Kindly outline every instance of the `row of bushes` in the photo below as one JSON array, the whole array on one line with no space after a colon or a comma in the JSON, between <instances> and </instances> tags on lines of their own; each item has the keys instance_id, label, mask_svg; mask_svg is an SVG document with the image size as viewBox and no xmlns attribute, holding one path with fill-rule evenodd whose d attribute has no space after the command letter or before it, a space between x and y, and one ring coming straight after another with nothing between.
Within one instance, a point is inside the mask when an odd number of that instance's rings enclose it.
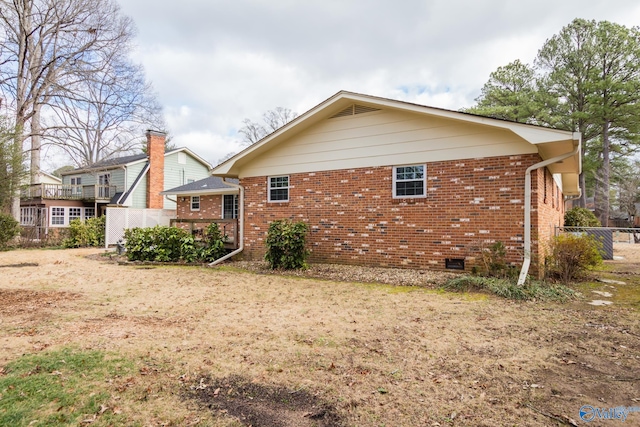
<instances>
[{"instance_id":1,"label":"row of bushes","mask_svg":"<svg viewBox=\"0 0 640 427\"><path fill-rule=\"evenodd\" d=\"M171 262L211 262L225 255L227 251L224 246L227 239L222 234L217 224L213 223L207 227L201 241L196 241L189 231L174 227L160 226L148 228L135 228L125 230L125 242L126 254L129 260L142 261Z\"/></svg>"},{"instance_id":2,"label":"row of bushes","mask_svg":"<svg viewBox=\"0 0 640 427\"><path fill-rule=\"evenodd\" d=\"M188 231L172 227L158 226L151 228L137 228L125 230L125 243L126 253L129 260L144 261L174 262L178 261L189 262L211 262L225 255L226 251L224 247L227 237L222 235L217 224L213 223L206 228L202 241L196 241ZM307 268L306 259L308 252L305 247L306 235L308 228L305 223L286 220L279 220L271 223L268 232L266 243L267 250L265 258L272 269L294 269Z\"/></svg>"}]
</instances>

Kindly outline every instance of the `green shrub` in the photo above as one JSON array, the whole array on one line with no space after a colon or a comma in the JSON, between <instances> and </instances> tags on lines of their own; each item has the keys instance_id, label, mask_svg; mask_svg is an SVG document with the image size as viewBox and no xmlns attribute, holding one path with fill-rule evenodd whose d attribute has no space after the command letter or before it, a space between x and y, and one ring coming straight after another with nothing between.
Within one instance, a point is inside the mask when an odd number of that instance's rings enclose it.
<instances>
[{"instance_id":1,"label":"green shrub","mask_svg":"<svg viewBox=\"0 0 640 427\"><path fill-rule=\"evenodd\" d=\"M194 238L188 231L176 227L160 226L156 226L149 228L139 228L127 229L124 233L126 253L129 260L145 261L174 262L182 260L189 262L194 262L197 258L197 251Z\"/></svg>"},{"instance_id":2,"label":"green shrub","mask_svg":"<svg viewBox=\"0 0 640 427\"><path fill-rule=\"evenodd\" d=\"M86 247L99 247L104 246L105 240L105 236L106 216L103 216L91 218L85 221L77 219L71 221L68 232L68 236L63 242L63 246L67 248Z\"/></svg>"},{"instance_id":3,"label":"green shrub","mask_svg":"<svg viewBox=\"0 0 640 427\"><path fill-rule=\"evenodd\" d=\"M447 291L462 292L474 291L492 294L503 298L515 300L522 300L565 301L575 297L575 292L566 286L554 284L546 284L535 282L528 283L523 286L518 286L514 281L500 278L496 278L473 276L468 276L464 275L448 280L442 288Z\"/></svg>"},{"instance_id":4,"label":"green shrub","mask_svg":"<svg viewBox=\"0 0 640 427\"><path fill-rule=\"evenodd\" d=\"M506 248L503 242L498 241L488 246L482 242L479 248L480 254L479 258L480 264L474 271L488 277L508 278L512 278L516 276L517 272L515 268L507 263L506 256Z\"/></svg>"},{"instance_id":5,"label":"green shrub","mask_svg":"<svg viewBox=\"0 0 640 427\"><path fill-rule=\"evenodd\" d=\"M148 228L137 228L125 230L125 248L128 259L134 261L175 262L179 261L190 262L211 262L225 255L227 251L224 246L227 236L223 236L217 224L213 223L207 227L203 241L197 242L189 231L175 227L159 226Z\"/></svg>"},{"instance_id":6,"label":"green shrub","mask_svg":"<svg viewBox=\"0 0 640 427\"><path fill-rule=\"evenodd\" d=\"M211 223L205 231L204 238L201 246L198 251L198 258L205 262L212 262L224 256L227 251L224 246L227 239L227 237L222 234L217 223Z\"/></svg>"},{"instance_id":7,"label":"green shrub","mask_svg":"<svg viewBox=\"0 0 640 427\"><path fill-rule=\"evenodd\" d=\"M592 236L584 235L578 235L570 233L565 233L553 238L550 243L550 249L549 254L546 260L546 273L549 278L557 279L566 284L582 278L588 270L599 265L602 261L600 250L601 243Z\"/></svg>"},{"instance_id":8,"label":"green shrub","mask_svg":"<svg viewBox=\"0 0 640 427\"><path fill-rule=\"evenodd\" d=\"M575 207L565 212L565 220L564 225L568 227L600 227L601 225L600 221L596 217L593 212L585 208L579 207Z\"/></svg>"},{"instance_id":9,"label":"green shrub","mask_svg":"<svg viewBox=\"0 0 640 427\"><path fill-rule=\"evenodd\" d=\"M0 248L6 247L7 243L10 241L20 233L20 227L18 222L12 216L8 214L0 213Z\"/></svg>"},{"instance_id":10,"label":"green shrub","mask_svg":"<svg viewBox=\"0 0 640 427\"><path fill-rule=\"evenodd\" d=\"M306 241L306 234L308 231L308 225L303 222L293 222L287 219L273 221L269 226L266 242L267 251L264 258L268 262L271 269L297 269L306 268L306 260L308 253L305 247Z\"/></svg>"}]
</instances>

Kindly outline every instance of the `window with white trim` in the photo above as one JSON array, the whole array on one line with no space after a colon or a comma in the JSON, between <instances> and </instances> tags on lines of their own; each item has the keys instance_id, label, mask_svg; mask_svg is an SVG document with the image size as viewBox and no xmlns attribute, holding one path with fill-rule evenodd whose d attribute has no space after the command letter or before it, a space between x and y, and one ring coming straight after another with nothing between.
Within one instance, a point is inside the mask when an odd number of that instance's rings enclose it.
<instances>
[{"instance_id":1,"label":"window with white trim","mask_svg":"<svg viewBox=\"0 0 640 427\"><path fill-rule=\"evenodd\" d=\"M72 190L72 195L75 196L82 196L82 181L81 176L72 176L74 177L70 177L70 183Z\"/></svg>"},{"instance_id":2,"label":"window with white trim","mask_svg":"<svg viewBox=\"0 0 640 427\"><path fill-rule=\"evenodd\" d=\"M289 175L283 176L274 176L268 178L268 198L269 202L285 202L289 201Z\"/></svg>"},{"instance_id":3,"label":"window with white trim","mask_svg":"<svg viewBox=\"0 0 640 427\"><path fill-rule=\"evenodd\" d=\"M69 210L69 222L76 219L82 219L82 208L80 207L70 207Z\"/></svg>"},{"instance_id":4,"label":"window with white trim","mask_svg":"<svg viewBox=\"0 0 640 427\"><path fill-rule=\"evenodd\" d=\"M95 208L91 207L49 207L50 216L49 225L53 227L64 227L68 226L72 220L77 219L85 220L90 218L95 217Z\"/></svg>"},{"instance_id":5,"label":"window with white trim","mask_svg":"<svg viewBox=\"0 0 640 427\"><path fill-rule=\"evenodd\" d=\"M422 164L423 165L415 165L395 166L393 169L393 198L411 198L426 197L426 165Z\"/></svg>"},{"instance_id":6,"label":"window with white trim","mask_svg":"<svg viewBox=\"0 0 640 427\"><path fill-rule=\"evenodd\" d=\"M95 208L84 208L84 218L85 220L96 217L95 216Z\"/></svg>"},{"instance_id":7,"label":"window with white trim","mask_svg":"<svg viewBox=\"0 0 640 427\"><path fill-rule=\"evenodd\" d=\"M191 211L199 211L200 209L200 196L191 196L190 201Z\"/></svg>"},{"instance_id":8,"label":"window with white trim","mask_svg":"<svg viewBox=\"0 0 640 427\"><path fill-rule=\"evenodd\" d=\"M25 226L32 226L36 225L37 211L37 207L21 207L20 210L20 225Z\"/></svg>"},{"instance_id":9,"label":"window with white trim","mask_svg":"<svg viewBox=\"0 0 640 427\"><path fill-rule=\"evenodd\" d=\"M52 207L51 210L51 224L52 226L59 225L65 225L65 208L63 207Z\"/></svg>"},{"instance_id":10,"label":"window with white trim","mask_svg":"<svg viewBox=\"0 0 640 427\"><path fill-rule=\"evenodd\" d=\"M223 195L223 214L222 219L238 219L238 195Z\"/></svg>"}]
</instances>

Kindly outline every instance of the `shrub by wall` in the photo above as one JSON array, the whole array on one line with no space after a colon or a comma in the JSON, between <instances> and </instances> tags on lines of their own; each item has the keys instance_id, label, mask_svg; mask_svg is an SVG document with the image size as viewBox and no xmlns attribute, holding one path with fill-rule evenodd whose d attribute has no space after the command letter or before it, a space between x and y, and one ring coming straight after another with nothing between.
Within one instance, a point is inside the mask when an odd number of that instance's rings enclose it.
<instances>
[{"instance_id":1,"label":"shrub by wall","mask_svg":"<svg viewBox=\"0 0 640 427\"><path fill-rule=\"evenodd\" d=\"M103 216L91 218L85 221L78 219L71 220L68 232L68 236L63 242L63 246L67 248L86 247L99 247L104 246L105 240L105 236L106 216Z\"/></svg>"},{"instance_id":2,"label":"shrub by wall","mask_svg":"<svg viewBox=\"0 0 640 427\"><path fill-rule=\"evenodd\" d=\"M570 233L565 233L553 238L550 244L550 255L546 258L547 275L549 278L556 279L566 284L584 277L587 271L597 266L603 261L599 250L601 243L593 237L588 235L578 235Z\"/></svg>"},{"instance_id":3,"label":"shrub by wall","mask_svg":"<svg viewBox=\"0 0 640 427\"><path fill-rule=\"evenodd\" d=\"M6 247L7 243L19 234L20 230L19 223L12 216L8 214L0 213L0 248Z\"/></svg>"},{"instance_id":4,"label":"shrub by wall","mask_svg":"<svg viewBox=\"0 0 640 427\"><path fill-rule=\"evenodd\" d=\"M224 247L225 238L219 230L218 225L214 223L209 226L202 241L196 241L192 235L187 231L176 227L158 226L150 228L135 228L125 230L125 248L128 259L132 261L182 262L211 262L225 255L227 251Z\"/></svg>"},{"instance_id":5,"label":"shrub by wall","mask_svg":"<svg viewBox=\"0 0 640 427\"><path fill-rule=\"evenodd\" d=\"M309 253L305 248L308 225L303 222L293 222L287 219L272 221L269 226L268 233L265 243L267 248L265 259L269 264L270 268L275 269L296 269L307 268L306 259Z\"/></svg>"}]
</instances>

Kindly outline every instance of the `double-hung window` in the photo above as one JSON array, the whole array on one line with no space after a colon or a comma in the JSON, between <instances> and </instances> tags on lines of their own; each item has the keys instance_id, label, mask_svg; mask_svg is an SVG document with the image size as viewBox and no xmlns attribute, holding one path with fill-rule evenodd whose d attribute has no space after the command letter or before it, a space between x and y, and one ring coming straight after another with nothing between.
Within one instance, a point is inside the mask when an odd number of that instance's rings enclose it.
<instances>
[{"instance_id":1,"label":"double-hung window","mask_svg":"<svg viewBox=\"0 0 640 427\"><path fill-rule=\"evenodd\" d=\"M200 196L191 196L190 202L191 201L190 205L191 207L191 211L199 211L200 209Z\"/></svg>"},{"instance_id":2,"label":"double-hung window","mask_svg":"<svg viewBox=\"0 0 640 427\"><path fill-rule=\"evenodd\" d=\"M394 166L393 171L393 198L409 198L426 197L426 165L422 164L418 165Z\"/></svg>"},{"instance_id":3,"label":"double-hung window","mask_svg":"<svg viewBox=\"0 0 640 427\"><path fill-rule=\"evenodd\" d=\"M283 176L273 176L268 178L268 198L269 202L285 202L289 201L289 175Z\"/></svg>"},{"instance_id":4,"label":"double-hung window","mask_svg":"<svg viewBox=\"0 0 640 427\"><path fill-rule=\"evenodd\" d=\"M65 208L63 207L52 207L51 210L51 225L65 225Z\"/></svg>"},{"instance_id":5,"label":"double-hung window","mask_svg":"<svg viewBox=\"0 0 640 427\"><path fill-rule=\"evenodd\" d=\"M78 207L70 207L69 210L69 223L73 220L78 219L82 219L82 208Z\"/></svg>"}]
</instances>

